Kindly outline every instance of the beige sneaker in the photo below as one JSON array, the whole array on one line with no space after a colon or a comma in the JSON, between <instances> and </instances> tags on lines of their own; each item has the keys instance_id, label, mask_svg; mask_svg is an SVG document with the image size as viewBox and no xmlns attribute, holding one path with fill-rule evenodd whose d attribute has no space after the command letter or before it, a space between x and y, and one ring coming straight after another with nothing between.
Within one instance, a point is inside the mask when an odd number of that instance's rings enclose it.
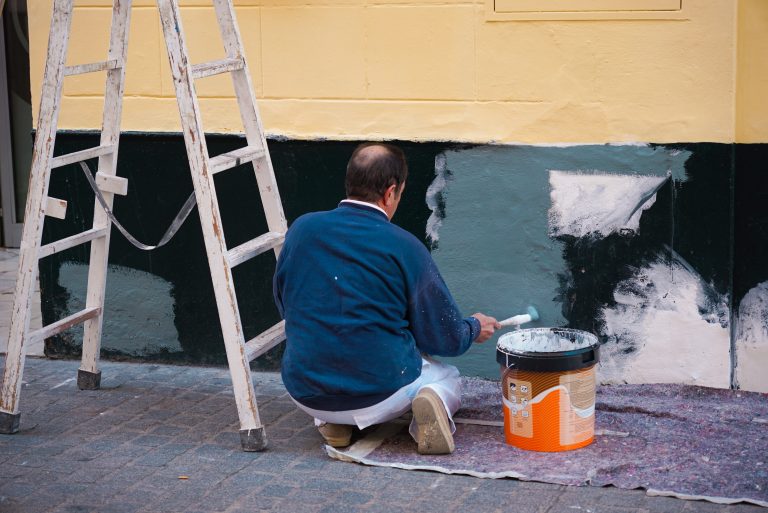
<instances>
[{"instance_id":1,"label":"beige sneaker","mask_svg":"<svg viewBox=\"0 0 768 513\"><path fill-rule=\"evenodd\" d=\"M325 440L326 444L336 448L341 448L349 446L351 442L351 438L354 431L354 426L338 424L327 423L317 428Z\"/></svg>"},{"instance_id":2,"label":"beige sneaker","mask_svg":"<svg viewBox=\"0 0 768 513\"><path fill-rule=\"evenodd\" d=\"M413 416L418 429L417 433L418 453L423 454L449 454L456 450L446 410L442 401L436 392L429 388L422 388L412 402Z\"/></svg>"}]
</instances>

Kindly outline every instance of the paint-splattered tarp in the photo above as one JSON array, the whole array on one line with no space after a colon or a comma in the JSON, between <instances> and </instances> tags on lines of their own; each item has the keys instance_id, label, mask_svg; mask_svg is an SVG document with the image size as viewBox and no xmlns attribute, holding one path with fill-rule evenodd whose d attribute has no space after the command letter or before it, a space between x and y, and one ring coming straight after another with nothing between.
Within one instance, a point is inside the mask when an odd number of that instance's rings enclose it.
<instances>
[{"instance_id":1,"label":"paint-splattered tarp","mask_svg":"<svg viewBox=\"0 0 768 513\"><path fill-rule=\"evenodd\" d=\"M402 423L381 426L345 450L326 449L332 457L372 465L455 473L491 478L507 477L567 485L613 486L629 489L642 488L655 495L667 495L723 503L748 502L768 508L768 394L753 393L682 385L625 385L603 386L598 389L596 411L596 436L593 444L580 450L556 453L540 453L521 450L503 443L499 383L474 379L464 379L464 405L456 417L482 424L457 423L456 452L449 456L426 456L418 454Z\"/></svg>"}]
</instances>

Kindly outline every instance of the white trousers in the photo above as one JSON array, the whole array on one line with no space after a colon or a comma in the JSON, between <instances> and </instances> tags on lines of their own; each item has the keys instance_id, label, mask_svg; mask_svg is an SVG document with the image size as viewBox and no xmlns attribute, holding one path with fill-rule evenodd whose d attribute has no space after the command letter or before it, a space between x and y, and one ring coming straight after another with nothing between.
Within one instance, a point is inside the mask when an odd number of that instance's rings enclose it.
<instances>
[{"instance_id":1,"label":"white trousers","mask_svg":"<svg viewBox=\"0 0 768 513\"><path fill-rule=\"evenodd\" d=\"M315 418L316 425L327 423L351 425L355 425L360 429L392 420L399 417L411 409L411 402L422 388L429 388L436 392L441 399L447 412L452 432L456 432L452 417L461 405L461 383L458 368L427 358L423 358L421 375L413 382L401 388L386 399L372 406L353 410L337 411L326 411L309 408L293 400L299 408ZM417 428L413 419L409 429L412 437L416 438Z\"/></svg>"}]
</instances>

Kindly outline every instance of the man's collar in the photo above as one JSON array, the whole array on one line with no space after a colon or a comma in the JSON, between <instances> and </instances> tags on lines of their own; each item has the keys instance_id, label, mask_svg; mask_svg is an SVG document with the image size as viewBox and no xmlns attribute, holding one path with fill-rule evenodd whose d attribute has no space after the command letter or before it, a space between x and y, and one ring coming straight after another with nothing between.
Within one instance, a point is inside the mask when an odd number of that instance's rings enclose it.
<instances>
[{"instance_id":1,"label":"man's collar","mask_svg":"<svg viewBox=\"0 0 768 513\"><path fill-rule=\"evenodd\" d=\"M377 205L372 203L363 201L350 199L345 199L340 202L340 204L344 204L344 203L362 206L365 207L369 207L379 211L389 220L389 217L383 209Z\"/></svg>"}]
</instances>

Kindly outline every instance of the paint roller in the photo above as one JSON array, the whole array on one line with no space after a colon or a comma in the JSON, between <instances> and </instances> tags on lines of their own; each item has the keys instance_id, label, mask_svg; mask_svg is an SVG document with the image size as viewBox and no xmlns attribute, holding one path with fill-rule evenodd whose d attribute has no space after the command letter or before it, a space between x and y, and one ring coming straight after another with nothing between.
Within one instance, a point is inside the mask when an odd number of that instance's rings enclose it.
<instances>
[{"instance_id":1,"label":"paint roller","mask_svg":"<svg viewBox=\"0 0 768 513\"><path fill-rule=\"evenodd\" d=\"M512 326L517 327L522 324L537 320L539 319L539 315L536 309L532 306L528 306L526 314L521 314L510 317L499 322L502 328Z\"/></svg>"}]
</instances>

